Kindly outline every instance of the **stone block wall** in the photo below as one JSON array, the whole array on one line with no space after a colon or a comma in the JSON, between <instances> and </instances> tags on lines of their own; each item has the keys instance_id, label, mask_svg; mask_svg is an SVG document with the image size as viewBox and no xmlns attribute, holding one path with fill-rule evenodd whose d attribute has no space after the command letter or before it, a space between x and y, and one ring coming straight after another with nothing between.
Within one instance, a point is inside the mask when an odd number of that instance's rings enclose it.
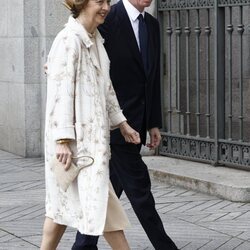
<instances>
[{"instance_id":1,"label":"stone block wall","mask_svg":"<svg viewBox=\"0 0 250 250\"><path fill-rule=\"evenodd\" d=\"M45 94L46 85L43 70L43 65L46 60L46 56L54 36L66 21L67 17L67 12L61 5L61 1L29 0L9 0L7 1L0 1L1 5L0 12L0 79L0 149L23 156L40 156L43 152L43 133Z\"/></svg>"},{"instance_id":2,"label":"stone block wall","mask_svg":"<svg viewBox=\"0 0 250 250\"><path fill-rule=\"evenodd\" d=\"M49 51L55 35L62 29L68 18L69 12L62 4L62 0L10 0L6 1L0 0L0 66L0 149L26 157L35 157L43 155L43 144L45 116L46 90L46 77L44 73L43 66L45 64L47 55ZM154 5L148 11L154 14Z\"/></svg>"},{"instance_id":3,"label":"stone block wall","mask_svg":"<svg viewBox=\"0 0 250 250\"><path fill-rule=\"evenodd\" d=\"M25 107L24 92L24 33L23 26L24 22L23 9L23 2L16 0L10 0L8 1L1 1L0 16L1 16L0 23L0 102L0 148L4 150L17 153L23 156L25 149L25 113L23 112Z\"/></svg>"}]
</instances>

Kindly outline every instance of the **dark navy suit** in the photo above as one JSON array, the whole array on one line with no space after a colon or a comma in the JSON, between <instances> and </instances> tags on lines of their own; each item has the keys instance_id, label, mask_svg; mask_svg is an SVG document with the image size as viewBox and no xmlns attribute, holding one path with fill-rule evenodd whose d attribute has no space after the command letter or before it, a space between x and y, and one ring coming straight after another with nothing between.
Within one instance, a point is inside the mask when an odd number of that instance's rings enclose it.
<instances>
[{"instance_id":1,"label":"dark navy suit","mask_svg":"<svg viewBox=\"0 0 250 250\"><path fill-rule=\"evenodd\" d=\"M110 73L111 79L121 107L131 127L140 132L142 143L145 144L146 136L146 131L155 127L161 128L160 73L160 48L159 25L157 20L149 14L145 12L145 20L148 32L148 71L145 72L142 59L130 21L122 1L112 6L104 24L99 27L101 33L105 40L105 46L111 62ZM120 196L124 190L142 226L155 249L160 250L172 250L177 249L174 243L167 235L165 231L161 220L155 208L155 203L151 191L151 183L147 167L141 158L140 151L142 145L137 145L126 143L118 128L111 132L111 158L110 162L111 180L117 195ZM97 237L92 237L81 235L78 231L73 250L96 249Z\"/></svg>"}]
</instances>

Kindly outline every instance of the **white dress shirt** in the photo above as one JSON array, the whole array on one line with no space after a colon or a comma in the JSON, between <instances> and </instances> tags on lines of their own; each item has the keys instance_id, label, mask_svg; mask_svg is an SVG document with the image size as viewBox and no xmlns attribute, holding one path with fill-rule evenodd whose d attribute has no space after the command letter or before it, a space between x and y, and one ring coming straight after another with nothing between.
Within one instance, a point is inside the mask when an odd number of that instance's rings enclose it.
<instances>
[{"instance_id":1,"label":"white dress shirt","mask_svg":"<svg viewBox=\"0 0 250 250\"><path fill-rule=\"evenodd\" d=\"M142 13L137 10L128 0L122 0L125 8L129 17L131 23L136 39L138 46L140 49L139 36L139 20L137 19L140 13L141 14L142 14L144 18L145 12L144 10Z\"/></svg>"}]
</instances>

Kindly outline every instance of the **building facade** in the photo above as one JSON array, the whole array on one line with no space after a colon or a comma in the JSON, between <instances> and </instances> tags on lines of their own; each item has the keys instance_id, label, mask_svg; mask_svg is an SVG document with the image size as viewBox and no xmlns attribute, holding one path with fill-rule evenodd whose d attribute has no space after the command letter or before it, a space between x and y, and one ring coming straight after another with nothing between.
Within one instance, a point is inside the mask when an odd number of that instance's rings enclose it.
<instances>
[{"instance_id":1,"label":"building facade","mask_svg":"<svg viewBox=\"0 0 250 250\"><path fill-rule=\"evenodd\" d=\"M6 1L1 1L0 16L0 110L0 149L19 155L27 157L35 157L43 155L44 120L46 96L46 78L43 67L51 45L56 34L62 29L68 18L69 12L62 4L62 0L10 0ZM149 10L150 13L154 12L154 4Z\"/></svg>"},{"instance_id":2,"label":"building facade","mask_svg":"<svg viewBox=\"0 0 250 250\"><path fill-rule=\"evenodd\" d=\"M164 124L163 131L163 143L159 152L164 155L214 163L220 160L230 164L250 166L250 134L249 130L250 118L250 0L202 0L194 1L186 0L154 1L148 12L159 17L161 25L162 49L162 100ZM62 0L10 0L1 2L0 17L0 149L19 155L27 157L43 156L44 119L46 96L46 76L43 68L54 37L67 21L69 14L68 10L62 5Z\"/></svg>"}]
</instances>

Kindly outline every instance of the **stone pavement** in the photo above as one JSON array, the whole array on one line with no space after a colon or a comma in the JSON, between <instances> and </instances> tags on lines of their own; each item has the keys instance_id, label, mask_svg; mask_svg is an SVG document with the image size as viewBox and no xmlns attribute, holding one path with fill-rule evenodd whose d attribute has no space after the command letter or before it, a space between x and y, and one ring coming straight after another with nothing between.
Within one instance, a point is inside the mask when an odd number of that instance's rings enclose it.
<instances>
[{"instance_id":1,"label":"stone pavement","mask_svg":"<svg viewBox=\"0 0 250 250\"><path fill-rule=\"evenodd\" d=\"M156 202L156 206L164 223L167 232L174 240L180 249L185 250L212 250L216 249L225 250L250 250L250 204L241 202L236 203L209 195L186 189L153 179L152 182L152 188ZM1 151L0 152L0 250L29 250L38 249L41 239L42 225L44 217L44 171L43 160L38 158L27 159ZM131 221L132 227L127 230L126 234L131 246L131 250L154 250L151 245L135 216L127 199L124 195L121 200L126 210ZM57 250L69 250L74 240L75 233L74 229L69 228L64 235L60 244ZM99 244L99 249L102 250L110 249L101 237Z\"/></svg>"}]
</instances>

